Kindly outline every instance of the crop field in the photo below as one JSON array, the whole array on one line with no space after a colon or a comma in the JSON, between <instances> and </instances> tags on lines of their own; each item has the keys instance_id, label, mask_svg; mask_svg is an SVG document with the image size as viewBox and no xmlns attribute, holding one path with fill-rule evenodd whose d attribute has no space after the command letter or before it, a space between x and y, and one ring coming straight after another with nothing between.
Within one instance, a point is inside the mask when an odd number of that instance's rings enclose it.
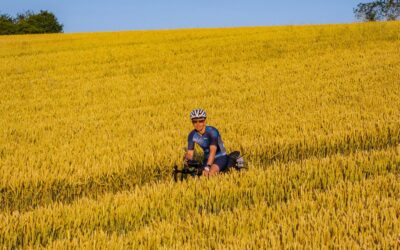
<instances>
[{"instance_id":1,"label":"crop field","mask_svg":"<svg viewBox=\"0 0 400 250\"><path fill-rule=\"evenodd\" d=\"M400 21L333 25L195 29L40 35L0 36L0 249L76 249L269 249L306 248L391 249L400 247ZM208 113L208 124L218 128L228 151L239 150L246 155L248 171L222 174L214 178L201 178L175 183L171 176L173 165L181 165L188 134L193 128L188 115L192 108L203 107Z\"/></svg>"}]
</instances>

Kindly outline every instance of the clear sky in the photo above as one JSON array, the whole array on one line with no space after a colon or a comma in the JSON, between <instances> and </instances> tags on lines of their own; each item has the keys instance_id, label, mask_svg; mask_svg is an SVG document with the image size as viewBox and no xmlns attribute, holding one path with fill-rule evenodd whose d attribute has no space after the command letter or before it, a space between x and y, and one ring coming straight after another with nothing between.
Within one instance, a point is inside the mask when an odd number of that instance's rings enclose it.
<instances>
[{"instance_id":1,"label":"clear sky","mask_svg":"<svg viewBox=\"0 0 400 250\"><path fill-rule=\"evenodd\" d=\"M38 11L42 9L52 11L64 26L64 32L112 31L121 30L170 29L181 28L218 27L255 26L286 25L332 23L347 23L355 21L352 10L361 1L345 0L288 0L284 1L260 0L152 0L145 1L123 0L6 0L0 0L0 13L14 15L29 10Z\"/></svg>"}]
</instances>

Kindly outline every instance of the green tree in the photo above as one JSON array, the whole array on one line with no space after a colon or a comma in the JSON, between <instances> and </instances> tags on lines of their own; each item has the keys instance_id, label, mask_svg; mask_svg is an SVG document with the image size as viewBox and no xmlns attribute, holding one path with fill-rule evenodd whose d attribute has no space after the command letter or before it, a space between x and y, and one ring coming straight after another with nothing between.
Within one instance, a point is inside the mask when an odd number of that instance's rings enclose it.
<instances>
[{"instance_id":1,"label":"green tree","mask_svg":"<svg viewBox=\"0 0 400 250\"><path fill-rule=\"evenodd\" d=\"M32 11L27 11L24 13L18 13L15 19L16 29L16 33L19 34L30 34L41 33L40 30L33 25L32 24L29 20L31 17L35 15Z\"/></svg>"},{"instance_id":2,"label":"green tree","mask_svg":"<svg viewBox=\"0 0 400 250\"><path fill-rule=\"evenodd\" d=\"M0 16L0 34L25 34L48 33L58 33L63 32L63 25L59 23L55 15L48 11L41 10L40 12L36 14L31 11L28 11L24 13L17 14L16 19L4 14Z\"/></svg>"},{"instance_id":3,"label":"green tree","mask_svg":"<svg viewBox=\"0 0 400 250\"><path fill-rule=\"evenodd\" d=\"M24 21L28 26L32 27L31 29L32 33L59 33L63 31L63 27L62 25L58 23L57 19L54 14L47 11L45 11L41 10L38 14L31 14L26 17Z\"/></svg>"},{"instance_id":4,"label":"green tree","mask_svg":"<svg viewBox=\"0 0 400 250\"><path fill-rule=\"evenodd\" d=\"M378 0L373 2L365 3L359 3L353 11L357 19L365 21L391 20L397 20L400 16L400 0Z\"/></svg>"},{"instance_id":5,"label":"green tree","mask_svg":"<svg viewBox=\"0 0 400 250\"><path fill-rule=\"evenodd\" d=\"M16 32L16 27L14 21L14 19L10 16L6 14L2 14L1 16L0 14L0 35L11 34L15 34Z\"/></svg>"}]
</instances>

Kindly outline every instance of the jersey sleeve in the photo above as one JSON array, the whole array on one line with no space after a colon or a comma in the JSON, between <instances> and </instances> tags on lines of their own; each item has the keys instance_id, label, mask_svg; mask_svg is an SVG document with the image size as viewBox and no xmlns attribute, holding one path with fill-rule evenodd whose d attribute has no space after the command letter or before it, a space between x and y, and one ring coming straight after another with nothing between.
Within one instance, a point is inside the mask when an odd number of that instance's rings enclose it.
<instances>
[{"instance_id":1,"label":"jersey sleeve","mask_svg":"<svg viewBox=\"0 0 400 250\"><path fill-rule=\"evenodd\" d=\"M210 134L210 145L218 146L218 141L219 133L216 129L212 129L214 130L210 131L209 136Z\"/></svg>"},{"instance_id":2,"label":"jersey sleeve","mask_svg":"<svg viewBox=\"0 0 400 250\"><path fill-rule=\"evenodd\" d=\"M188 135L188 144L187 149L190 150L194 150L194 144L193 137L194 135L193 131Z\"/></svg>"}]
</instances>

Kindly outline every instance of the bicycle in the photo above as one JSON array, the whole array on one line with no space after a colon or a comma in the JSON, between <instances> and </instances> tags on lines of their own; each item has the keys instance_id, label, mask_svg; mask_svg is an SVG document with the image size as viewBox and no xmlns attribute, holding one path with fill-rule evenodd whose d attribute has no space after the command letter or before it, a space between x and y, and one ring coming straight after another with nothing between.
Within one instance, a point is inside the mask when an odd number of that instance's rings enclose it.
<instances>
[{"instance_id":1,"label":"bicycle","mask_svg":"<svg viewBox=\"0 0 400 250\"><path fill-rule=\"evenodd\" d=\"M199 161L193 160L188 160L186 165L185 163L182 169L178 169L177 165L174 166L172 174L175 182L179 181L178 180L182 181L188 178L188 176L195 177L201 177L205 166L201 163ZM228 166L220 173L225 173L231 171L231 170L240 171L247 169L243 156L241 155L239 151L234 151L229 154L228 155ZM180 178L178 178L179 173L180 174Z\"/></svg>"}]
</instances>

